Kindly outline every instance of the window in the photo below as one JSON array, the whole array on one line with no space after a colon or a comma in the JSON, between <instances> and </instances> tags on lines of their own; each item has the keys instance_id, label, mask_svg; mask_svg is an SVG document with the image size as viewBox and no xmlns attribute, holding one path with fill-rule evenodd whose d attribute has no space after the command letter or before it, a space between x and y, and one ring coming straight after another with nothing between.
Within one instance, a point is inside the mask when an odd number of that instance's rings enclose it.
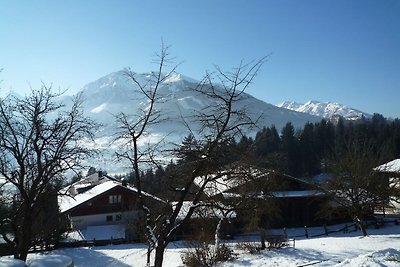
<instances>
[{"instance_id":1,"label":"window","mask_svg":"<svg viewBox=\"0 0 400 267\"><path fill-rule=\"evenodd\" d=\"M113 216L111 215L107 215L106 217L106 221L109 222L113 221Z\"/></svg>"},{"instance_id":2,"label":"window","mask_svg":"<svg viewBox=\"0 0 400 267\"><path fill-rule=\"evenodd\" d=\"M122 219L122 214L117 214L116 217L115 221L116 220L117 221L121 221Z\"/></svg>"},{"instance_id":3,"label":"window","mask_svg":"<svg viewBox=\"0 0 400 267\"><path fill-rule=\"evenodd\" d=\"M121 195L110 195L109 198L109 204L114 204L121 203Z\"/></svg>"}]
</instances>

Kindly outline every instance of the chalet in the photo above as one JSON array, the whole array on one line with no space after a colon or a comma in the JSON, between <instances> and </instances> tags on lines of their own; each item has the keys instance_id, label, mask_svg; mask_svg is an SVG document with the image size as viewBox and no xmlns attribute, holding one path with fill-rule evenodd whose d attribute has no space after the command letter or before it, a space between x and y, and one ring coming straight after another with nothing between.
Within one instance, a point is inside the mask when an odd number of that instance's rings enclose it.
<instances>
[{"instance_id":1,"label":"chalet","mask_svg":"<svg viewBox=\"0 0 400 267\"><path fill-rule=\"evenodd\" d=\"M103 175L99 172L91 175L61 190L58 200L60 212L70 221L70 226L71 230L77 231L82 239L94 239L127 238L126 233L130 232L131 239L135 229L128 229L128 226L139 224L139 218L138 193L136 188L109 176ZM152 205L166 204L163 200L149 194L143 192L146 199ZM104 231L108 231L107 236L104 237Z\"/></svg>"}]
</instances>

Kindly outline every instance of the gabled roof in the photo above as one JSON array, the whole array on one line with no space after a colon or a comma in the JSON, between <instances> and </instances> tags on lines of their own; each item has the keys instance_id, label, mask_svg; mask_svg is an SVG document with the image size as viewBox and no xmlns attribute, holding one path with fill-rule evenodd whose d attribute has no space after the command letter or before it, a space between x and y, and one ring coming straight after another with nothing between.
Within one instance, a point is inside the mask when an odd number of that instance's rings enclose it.
<instances>
[{"instance_id":1,"label":"gabled roof","mask_svg":"<svg viewBox=\"0 0 400 267\"><path fill-rule=\"evenodd\" d=\"M194 212L191 217L192 219L195 218L236 218L237 216L236 212L233 210L225 211L226 213L224 214L223 210L229 209L229 207L219 202L214 206L212 205L207 205L207 203L206 203L201 202L196 205L196 208ZM184 201L180 211L177 218L180 220L184 219L192 206L194 206L192 201ZM171 206L175 209L177 202L173 202Z\"/></svg>"},{"instance_id":2,"label":"gabled roof","mask_svg":"<svg viewBox=\"0 0 400 267\"><path fill-rule=\"evenodd\" d=\"M395 173L400 174L400 159L396 159L381 165L375 168L374 170L387 173Z\"/></svg>"},{"instance_id":3,"label":"gabled roof","mask_svg":"<svg viewBox=\"0 0 400 267\"><path fill-rule=\"evenodd\" d=\"M126 190L136 193L138 192L137 188L129 185L122 185L120 181L112 180L106 180L103 182L92 187L84 192L73 195L68 194L68 190L72 187L70 186L61 190L61 195L58 196L58 202L61 214L72 209L100 195L117 187L120 187ZM157 201L165 203L165 201L157 197L146 192L142 191L142 193L145 197L149 197Z\"/></svg>"},{"instance_id":4,"label":"gabled roof","mask_svg":"<svg viewBox=\"0 0 400 267\"><path fill-rule=\"evenodd\" d=\"M251 180L257 179L263 176L271 174L268 172L264 173L256 169L247 170L243 170L240 168L236 168L238 169L224 171L218 174L213 174L206 176L200 176L195 178L194 183L200 187L206 182L207 183L204 189L204 193L210 197L220 194L237 187L246 183Z\"/></svg>"},{"instance_id":5,"label":"gabled roof","mask_svg":"<svg viewBox=\"0 0 400 267\"><path fill-rule=\"evenodd\" d=\"M200 176L195 179L195 182L200 188L207 179L207 183L204 189L204 193L208 196L211 197L215 196L219 194L229 195L231 191L238 187L250 182L254 182L264 177L270 177L276 175L284 177L292 181L305 185L307 185L312 189L315 187L312 183L289 175L278 173L273 170L265 170L263 171L255 168L245 169L238 168L234 170L222 172L218 175L214 174L206 177L204 176ZM292 191L288 190L286 195L288 197L292 195L299 195L304 197L308 195L303 192L307 192L315 195L315 190L309 190L299 191L304 193L294 193L298 191ZM282 197L282 192L277 192L277 196L278 195ZM292 194L288 192L294 192ZM313 191L313 193L309 192Z\"/></svg>"},{"instance_id":6,"label":"gabled roof","mask_svg":"<svg viewBox=\"0 0 400 267\"><path fill-rule=\"evenodd\" d=\"M107 181L98 185L97 185L83 193L78 194L74 196L66 195L60 195L58 198L58 202L61 214L81 204L94 198L95 197L100 195L118 186L123 186L119 183L114 181Z\"/></svg>"}]
</instances>

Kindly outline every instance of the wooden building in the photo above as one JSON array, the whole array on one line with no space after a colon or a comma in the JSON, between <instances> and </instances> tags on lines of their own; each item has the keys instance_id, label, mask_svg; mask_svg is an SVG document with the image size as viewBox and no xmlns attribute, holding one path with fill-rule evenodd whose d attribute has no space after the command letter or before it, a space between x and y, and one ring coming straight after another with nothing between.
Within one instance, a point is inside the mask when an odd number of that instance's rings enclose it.
<instances>
[{"instance_id":1,"label":"wooden building","mask_svg":"<svg viewBox=\"0 0 400 267\"><path fill-rule=\"evenodd\" d=\"M118 233L114 231L114 233L109 233L107 238L113 237L116 238L125 238L126 232L135 232L134 229L128 229L128 226L139 225L140 215L140 208L138 205L138 193L136 188L109 176L96 173L71 185L61 190L58 200L60 211L70 222L70 228L75 231L79 231L81 235L87 234L98 240L93 232L96 229L106 229L98 226L119 226L108 228L109 229L119 229ZM147 204L151 205L166 206L164 201L143 191Z\"/></svg>"},{"instance_id":2,"label":"wooden building","mask_svg":"<svg viewBox=\"0 0 400 267\"><path fill-rule=\"evenodd\" d=\"M235 208L238 221L248 224L250 220L256 219L260 221L262 226L267 227L279 227L306 226L321 224L323 219L319 216L320 210L322 206L327 200L327 195L314 184L288 175L281 174L271 170L262 171L258 170L254 170L240 175L240 173L223 175L209 184L204 191L208 196L222 202Z\"/></svg>"}]
</instances>

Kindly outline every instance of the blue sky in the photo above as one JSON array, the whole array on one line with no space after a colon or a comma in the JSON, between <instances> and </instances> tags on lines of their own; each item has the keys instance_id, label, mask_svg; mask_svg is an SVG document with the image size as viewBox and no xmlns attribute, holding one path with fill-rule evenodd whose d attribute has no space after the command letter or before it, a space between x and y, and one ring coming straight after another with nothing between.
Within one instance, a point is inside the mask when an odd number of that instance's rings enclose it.
<instances>
[{"instance_id":1,"label":"blue sky","mask_svg":"<svg viewBox=\"0 0 400 267\"><path fill-rule=\"evenodd\" d=\"M214 63L227 70L238 65L241 60L250 61L271 54L269 61L264 65L248 93L274 105L286 100L301 102L314 100L338 102L371 113L377 112L386 116L400 117L400 1L394 0L306 0L302 1L296 0L252 0L152 1L114 0L26 1L0 0L0 68L4 68L0 75L0 95L12 89L23 94L30 86L38 87L42 81L56 88L69 89L70 93L76 92L86 84L112 72L128 67L138 72L145 72L155 69L155 65L151 63L155 52L159 50L162 38L171 47L170 51L177 63L183 61L177 71L189 77L200 79L206 70L213 70Z\"/></svg>"}]
</instances>

